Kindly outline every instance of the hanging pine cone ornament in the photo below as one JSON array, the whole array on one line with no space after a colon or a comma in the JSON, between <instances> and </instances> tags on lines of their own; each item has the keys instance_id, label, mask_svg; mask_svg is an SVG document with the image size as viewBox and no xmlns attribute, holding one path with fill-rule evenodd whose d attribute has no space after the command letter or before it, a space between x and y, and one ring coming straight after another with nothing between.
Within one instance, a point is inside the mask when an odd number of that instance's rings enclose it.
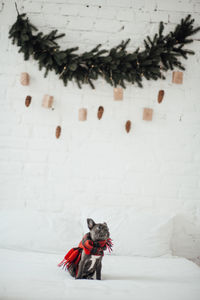
<instances>
[{"instance_id":1,"label":"hanging pine cone ornament","mask_svg":"<svg viewBox=\"0 0 200 300\"><path fill-rule=\"evenodd\" d=\"M31 96L27 96L25 100L25 104L28 108L31 102L32 97Z\"/></svg>"},{"instance_id":2,"label":"hanging pine cone ornament","mask_svg":"<svg viewBox=\"0 0 200 300\"><path fill-rule=\"evenodd\" d=\"M61 126L57 126L56 129L56 138L58 139L60 137L61 133Z\"/></svg>"},{"instance_id":3,"label":"hanging pine cone ornament","mask_svg":"<svg viewBox=\"0 0 200 300\"><path fill-rule=\"evenodd\" d=\"M99 120L102 118L104 111L104 109L101 105L98 109L98 111L97 116Z\"/></svg>"},{"instance_id":4,"label":"hanging pine cone ornament","mask_svg":"<svg viewBox=\"0 0 200 300\"><path fill-rule=\"evenodd\" d=\"M164 97L164 90L160 90L158 94L158 103L161 103Z\"/></svg>"},{"instance_id":5,"label":"hanging pine cone ornament","mask_svg":"<svg viewBox=\"0 0 200 300\"><path fill-rule=\"evenodd\" d=\"M28 73L24 72L22 73L21 74L20 79L20 83L24 86L30 85L29 84L30 78Z\"/></svg>"},{"instance_id":6,"label":"hanging pine cone ornament","mask_svg":"<svg viewBox=\"0 0 200 300\"><path fill-rule=\"evenodd\" d=\"M131 128L131 122L132 121L128 120L125 125L125 127L128 134Z\"/></svg>"}]
</instances>

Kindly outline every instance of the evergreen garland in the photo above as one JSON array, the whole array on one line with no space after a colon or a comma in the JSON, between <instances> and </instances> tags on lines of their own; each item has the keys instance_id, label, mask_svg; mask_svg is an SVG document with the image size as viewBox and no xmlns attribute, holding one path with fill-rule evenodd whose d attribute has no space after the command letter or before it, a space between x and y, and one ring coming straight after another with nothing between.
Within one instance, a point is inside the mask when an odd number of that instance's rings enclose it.
<instances>
[{"instance_id":1,"label":"evergreen garland","mask_svg":"<svg viewBox=\"0 0 200 300\"><path fill-rule=\"evenodd\" d=\"M31 24L25 13L21 14L17 11L18 15L17 20L12 26L9 32L9 38L11 38L13 44L17 44L19 51L24 53L24 59L28 60L31 56L38 61L39 69L46 68L44 76L46 77L49 71L54 70L61 80L62 79L65 86L67 85L68 81L75 80L80 89L82 84L88 83L94 90L93 80L96 80L100 76L104 78L110 85L115 86L119 85L125 88L125 81L134 84L135 82L142 88L142 78L157 80L158 78L165 79L163 73L168 70L172 70L176 67L182 70L186 70L179 59L182 57L186 59L188 54L194 54L194 52L183 47L194 41L189 37L199 31L200 27L193 28L194 19L189 15L176 26L175 30L164 36L163 34L164 26L162 21L159 26L159 32L154 35L153 40L149 36L144 40L145 50L139 52L139 48L129 54L126 49L130 39L121 42L118 46L114 47L110 50L100 49L101 43L90 51L79 55L75 53L78 47L61 50L56 40L64 36L65 34L58 34L56 29L45 35L41 32L34 34L38 29Z\"/></svg>"}]
</instances>

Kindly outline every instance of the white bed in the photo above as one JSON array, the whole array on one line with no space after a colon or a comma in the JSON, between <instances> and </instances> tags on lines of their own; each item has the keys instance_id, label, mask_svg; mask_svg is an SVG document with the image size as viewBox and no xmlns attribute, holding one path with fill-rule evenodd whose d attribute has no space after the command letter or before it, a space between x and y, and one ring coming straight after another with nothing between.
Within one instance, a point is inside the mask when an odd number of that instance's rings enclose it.
<instances>
[{"instance_id":1,"label":"white bed","mask_svg":"<svg viewBox=\"0 0 200 300\"><path fill-rule=\"evenodd\" d=\"M81 300L90 299L128 300L132 299L139 300L154 300L158 299L167 300L200 300L200 268L192 262L183 258L175 257L152 258L105 255L103 262L102 277L102 281L90 280L76 280L70 276L67 272L57 267L57 263L61 260L61 254L47 254L35 252L19 251L0 249L0 299L5 300L30 300L37 299L42 300L83 299Z\"/></svg>"},{"instance_id":2,"label":"white bed","mask_svg":"<svg viewBox=\"0 0 200 300\"><path fill-rule=\"evenodd\" d=\"M89 207L81 210L81 214L76 210L60 213L49 213L26 210L0 211L0 300L62 300L85 299L133 300L200 300L200 268L192 262L184 258L172 256L171 241L174 229L174 214L169 214L152 211L137 211L132 207L107 208L98 209ZM77 246L84 233L88 231L86 224L86 217L91 217L98 222L107 221L114 244L113 253L103 256L102 281L92 280L75 280L68 273L57 266L69 249Z\"/></svg>"}]
</instances>

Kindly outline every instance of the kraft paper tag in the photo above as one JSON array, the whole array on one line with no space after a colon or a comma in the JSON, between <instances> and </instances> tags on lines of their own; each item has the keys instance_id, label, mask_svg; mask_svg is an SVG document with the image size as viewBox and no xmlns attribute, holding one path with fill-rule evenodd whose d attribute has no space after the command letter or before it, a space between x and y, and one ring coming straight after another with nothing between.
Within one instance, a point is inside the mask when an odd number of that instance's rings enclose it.
<instances>
[{"instance_id":1,"label":"kraft paper tag","mask_svg":"<svg viewBox=\"0 0 200 300\"><path fill-rule=\"evenodd\" d=\"M46 108L51 108L53 103L53 96L47 95L48 94L44 95L42 103L42 106Z\"/></svg>"},{"instance_id":2,"label":"kraft paper tag","mask_svg":"<svg viewBox=\"0 0 200 300\"><path fill-rule=\"evenodd\" d=\"M174 71L172 75L172 82L178 84L182 84L183 82L183 72L178 71Z\"/></svg>"},{"instance_id":3,"label":"kraft paper tag","mask_svg":"<svg viewBox=\"0 0 200 300\"><path fill-rule=\"evenodd\" d=\"M143 120L150 121L152 121L153 109L149 108L144 108L143 113Z\"/></svg>"},{"instance_id":4,"label":"kraft paper tag","mask_svg":"<svg viewBox=\"0 0 200 300\"><path fill-rule=\"evenodd\" d=\"M121 87L117 87L115 88L114 89L114 100L120 101L118 100L123 100L123 89Z\"/></svg>"},{"instance_id":5,"label":"kraft paper tag","mask_svg":"<svg viewBox=\"0 0 200 300\"><path fill-rule=\"evenodd\" d=\"M80 108L79 111L79 121L83 121L87 120L87 109L85 108Z\"/></svg>"},{"instance_id":6,"label":"kraft paper tag","mask_svg":"<svg viewBox=\"0 0 200 300\"><path fill-rule=\"evenodd\" d=\"M21 74L20 79L20 83L24 86L25 86L29 85L30 77L29 79L29 74L25 72L24 72L22 73Z\"/></svg>"}]
</instances>

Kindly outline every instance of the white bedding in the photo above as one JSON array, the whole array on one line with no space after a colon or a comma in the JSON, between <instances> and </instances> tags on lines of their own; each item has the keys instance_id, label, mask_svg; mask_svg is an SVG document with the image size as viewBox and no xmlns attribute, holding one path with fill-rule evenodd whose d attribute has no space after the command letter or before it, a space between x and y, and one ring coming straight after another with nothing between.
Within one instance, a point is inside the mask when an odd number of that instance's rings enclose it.
<instances>
[{"instance_id":1,"label":"white bedding","mask_svg":"<svg viewBox=\"0 0 200 300\"><path fill-rule=\"evenodd\" d=\"M57 267L57 263L62 259L65 253L59 254L48 254L33 252L26 252L0 249L0 299L19 300L30 300L34 299L43 300L63 300L79 299L84 300L88 299L131 300L160 300L200 300L200 268L192 262L180 257L163 257L158 258L136 257L107 255L103 258L102 281L92 280L76 280L63 270Z\"/></svg>"}]
</instances>

